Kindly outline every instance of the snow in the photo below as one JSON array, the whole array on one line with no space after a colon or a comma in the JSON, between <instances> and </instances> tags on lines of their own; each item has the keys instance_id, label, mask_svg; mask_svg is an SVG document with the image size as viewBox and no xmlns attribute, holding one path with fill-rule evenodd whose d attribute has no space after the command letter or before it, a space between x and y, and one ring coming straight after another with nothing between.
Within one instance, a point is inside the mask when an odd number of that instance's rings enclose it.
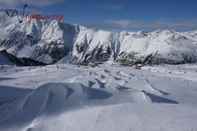
<instances>
[{"instance_id":1,"label":"snow","mask_svg":"<svg viewBox=\"0 0 197 131\"><path fill-rule=\"evenodd\" d=\"M163 130L172 131L176 130L180 131L195 130L192 125L196 123L192 120L196 118L196 113L193 109L185 107L181 107L177 106L177 107L167 105L156 106L158 105L154 105L148 106L150 105L127 104L123 104L119 105L115 105L88 109L86 108L79 111L70 112L66 114L62 115L54 121L49 119L42 124L36 124L32 127L28 127L34 131L45 128L48 130L46 131L60 130L64 129L70 131L84 131L82 130L90 131L94 130L95 131L101 131L99 130L106 131L140 131L145 130L158 131ZM189 120L192 123L184 123ZM191 113L185 113L185 109L186 110ZM174 114L171 116L168 114ZM181 126L175 126L179 124ZM168 110L167 112L166 107ZM78 123L78 125L75 124Z\"/></svg>"},{"instance_id":2,"label":"snow","mask_svg":"<svg viewBox=\"0 0 197 131\"><path fill-rule=\"evenodd\" d=\"M196 103L197 95L196 85L197 81L197 65L176 65L144 66L141 71L130 67L126 67L115 64L108 64L100 65L94 68L92 67L64 64L59 64L43 67L25 67L3 66L0 71L0 130L7 131L50 131L57 130L80 131L84 130L89 131L95 130L110 131L129 131L131 130L136 131L147 130L156 131L160 130L171 131L177 130L182 131L193 130L197 129L195 122L197 119Z\"/></svg>"}]
</instances>

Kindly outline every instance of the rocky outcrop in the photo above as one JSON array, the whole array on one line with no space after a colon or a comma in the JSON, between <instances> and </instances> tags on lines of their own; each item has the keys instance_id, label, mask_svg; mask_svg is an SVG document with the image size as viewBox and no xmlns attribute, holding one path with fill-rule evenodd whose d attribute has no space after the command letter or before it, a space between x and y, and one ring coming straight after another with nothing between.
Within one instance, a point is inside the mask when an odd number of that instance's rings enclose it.
<instances>
[{"instance_id":1,"label":"rocky outcrop","mask_svg":"<svg viewBox=\"0 0 197 131\"><path fill-rule=\"evenodd\" d=\"M40 62L39 62L29 58L18 58L15 56L11 54L10 54L5 50L1 51L0 52L0 57L1 55L0 59L1 63L0 65L10 65L25 66L44 66L47 64ZM4 61L1 59L7 60L3 62Z\"/></svg>"}]
</instances>

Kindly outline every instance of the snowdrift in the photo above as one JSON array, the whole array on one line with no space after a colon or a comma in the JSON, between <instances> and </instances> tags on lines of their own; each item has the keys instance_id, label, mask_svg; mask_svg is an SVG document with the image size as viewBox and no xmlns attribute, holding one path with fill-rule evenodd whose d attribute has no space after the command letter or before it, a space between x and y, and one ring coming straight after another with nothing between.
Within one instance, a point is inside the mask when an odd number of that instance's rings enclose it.
<instances>
[{"instance_id":1,"label":"snowdrift","mask_svg":"<svg viewBox=\"0 0 197 131\"><path fill-rule=\"evenodd\" d=\"M85 86L81 83L47 83L40 86L35 89L27 89L15 87L0 86L0 97L1 95L0 104L0 127L8 128L8 127L16 125L23 126L19 124L22 124L33 121L34 119L39 117L43 115L52 115L59 114L66 111L82 108L85 106L94 106L102 104L100 103L111 104L116 104L124 102L129 102L134 101L132 102L153 103L159 103L178 104L177 102L166 98L149 93L145 91L137 91L131 92L129 96L125 97L123 95L116 92L108 89L96 88ZM126 96L126 91L125 94Z\"/></svg>"}]
</instances>

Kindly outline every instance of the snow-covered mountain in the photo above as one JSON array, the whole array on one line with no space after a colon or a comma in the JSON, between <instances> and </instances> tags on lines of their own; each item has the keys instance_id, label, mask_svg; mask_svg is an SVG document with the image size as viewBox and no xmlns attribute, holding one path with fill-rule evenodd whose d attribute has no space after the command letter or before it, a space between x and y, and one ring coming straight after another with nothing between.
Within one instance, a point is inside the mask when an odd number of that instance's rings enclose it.
<instances>
[{"instance_id":1,"label":"snow-covered mountain","mask_svg":"<svg viewBox=\"0 0 197 131\"><path fill-rule=\"evenodd\" d=\"M147 63L157 64L162 63L175 64L197 62L197 35L196 31L190 32L179 32L167 30L159 30L151 32L122 32L118 33L88 28L76 25L72 25L58 22L54 20L53 21L35 20L30 21L16 14L5 12L0 12L0 50L5 50L9 53L19 58L28 58L48 64L51 64L63 59L78 64L98 63L112 60L124 64Z\"/></svg>"},{"instance_id":2,"label":"snow-covered mountain","mask_svg":"<svg viewBox=\"0 0 197 131\"><path fill-rule=\"evenodd\" d=\"M5 49L8 52L14 55L19 58L28 58L48 64L56 62L63 57L64 57L70 48L72 41L73 35L77 32L74 26L63 24L56 21L45 21L33 20L29 21L27 18L23 18L18 15L13 15L9 16L6 12L0 12L0 27L1 31L0 36L0 49L3 50ZM22 19L22 24L21 22Z\"/></svg>"}]
</instances>

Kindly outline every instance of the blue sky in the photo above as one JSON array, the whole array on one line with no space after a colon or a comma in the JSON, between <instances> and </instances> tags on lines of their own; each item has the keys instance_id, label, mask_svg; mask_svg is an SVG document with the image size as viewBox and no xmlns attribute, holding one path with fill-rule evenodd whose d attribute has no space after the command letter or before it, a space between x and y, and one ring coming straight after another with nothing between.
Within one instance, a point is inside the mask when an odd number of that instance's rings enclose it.
<instances>
[{"instance_id":1,"label":"blue sky","mask_svg":"<svg viewBox=\"0 0 197 131\"><path fill-rule=\"evenodd\" d=\"M22 6L22 1L27 1L31 4L29 10L35 10L39 11L43 13L50 14L65 15L65 22L72 23L80 24L88 26L97 28L101 28L111 30L148 30L163 29L168 28L178 30L192 30L197 29L197 0L1 0L0 1L1 6L3 1L6 5L6 1L10 2L6 6L13 2L15 3L14 6L17 5L18 7Z\"/></svg>"}]
</instances>

